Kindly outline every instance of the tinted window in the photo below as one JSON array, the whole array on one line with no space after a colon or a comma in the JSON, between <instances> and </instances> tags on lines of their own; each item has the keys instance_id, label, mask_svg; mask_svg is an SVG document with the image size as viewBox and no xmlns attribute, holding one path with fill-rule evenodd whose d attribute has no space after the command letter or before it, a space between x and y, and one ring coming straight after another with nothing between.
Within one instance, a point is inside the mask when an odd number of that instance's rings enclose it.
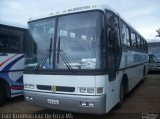
<instances>
[{"instance_id":1,"label":"tinted window","mask_svg":"<svg viewBox=\"0 0 160 119\"><path fill-rule=\"evenodd\" d=\"M137 36L137 45L138 49L141 49L141 41L139 36Z\"/></svg>"},{"instance_id":2,"label":"tinted window","mask_svg":"<svg viewBox=\"0 0 160 119\"><path fill-rule=\"evenodd\" d=\"M141 50L144 51L144 43L142 37L141 40Z\"/></svg>"},{"instance_id":3,"label":"tinted window","mask_svg":"<svg viewBox=\"0 0 160 119\"><path fill-rule=\"evenodd\" d=\"M129 29L125 24L121 24L121 37L123 46L131 46L130 42L129 33Z\"/></svg>"},{"instance_id":4,"label":"tinted window","mask_svg":"<svg viewBox=\"0 0 160 119\"><path fill-rule=\"evenodd\" d=\"M119 21L117 16L113 13L109 11L106 11L106 22L109 27L109 28L113 28L116 32L116 36L114 37L118 40L114 41L116 46L118 46L116 47L120 46L119 33ZM111 43L108 44L111 45ZM115 40L115 39L114 38L114 40Z\"/></svg>"},{"instance_id":5,"label":"tinted window","mask_svg":"<svg viewBox=\"0 0 160 119\"><path fill-rule=\"evenodd\" d=\"M142 41L143 46L142 44L143 48L143 52L144 51L146 50L145 46L146 48L144 38Z\"/></svg>"},{"instance_id":6,"label":"tinted window","mask_svg":"<svg viewBox=\"0 0 160 119\"><path fill-rule=\"evenodd\" d=\"M6 50L7 42L8 36L5 34L0 34L0 51L2 51Z\"/></svg>"},{"instance_id":7,"label":"tinted window","mask_svg":"<svg viewBox=\"0 0 160 119\"><path fill-rule=\"evenodd\" d=\"M8 38L12 40L8 40L8 50L13 51L19 51L20 49L20 40L18 36L14 36L12 35Z\"/></svg>"},{"instance_id":8,"label":"tinted window","mask_svg":"<svg viewBox=\"0 0 160 119\"><path fill-rule=\"evenodd\" d=\"M148 46L146 41L145 40L146 48L146 52L148 52Z\"/></svg>"},{"instance_id":9,"label":"tinted window","mask_svg":"<svg viewBox=\"0 0 160 119\"><path fill-rule=\"evenodd\" d=\"M15 53L15 52L17 53L21 51L22 51L23 33L20 32L15 30L9 29L0 29L0 51L2 52Z\"/></svg>"},{"instance_id":10,"label":"tinted window","mask_svg":"<svg viewBox=\"0 0 160 119\"><path fill-rule=\"evenodd\" d=\"M136 47L135 48L137 47L136 34L133 32L131 32L131 43L132 47Z\"/></svg>"}]
</instances>

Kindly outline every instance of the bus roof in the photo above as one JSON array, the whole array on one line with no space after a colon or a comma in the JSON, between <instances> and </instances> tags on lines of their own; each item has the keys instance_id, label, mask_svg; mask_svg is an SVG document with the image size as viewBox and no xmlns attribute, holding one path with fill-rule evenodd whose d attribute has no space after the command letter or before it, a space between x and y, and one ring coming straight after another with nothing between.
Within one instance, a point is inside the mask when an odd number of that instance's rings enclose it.
<instances>
[{"instance_id":1,"label":"bus roof","mask_svg":"<svg viewBox=\"0 0 160 119\"><path fill-rule=\"evenodd\" d=\"M76 7L72 8L68 8L57 11L52 12L47 15L36 18L30 18L29 21L32 21L45 18L56 16L60 15L64 15L67 14L80 12L92 10L100 10L104 11L106 9L113 11L117 14L119 14L115 12L110 6L103 4L98 4L96 5L89 5Z\"/></svg>"},{"instance_id":2,"label":"bus roof","mask_svg":"<svg viewBox=\"0 0 160 119\"><path fill-rule=\"evenodd\" d=\"M24 29L28 29L27 26L22 25L14 22L4 21L0 21L0 26L5 26L19 28Z\"/></svg>"},{"instance_id":3,"label":"bus roof","mask_svg":"<svg viewBox=\"0 0 160 119\"><path fill-rule=\"evenodd\" d=\"M58 11L53 12L45 16L44 16L37 18L32 19L31 17L29 20L29 22L41 19L55 16L68 14L72 13L76 13L85 11L94 10L100 10L104 11L105 9L109 10L113 12L117 15L125 22L130 26L128 27L130 27L136 32L143 38L146 39L136 30L135 30L133 26L124 19L121 15L108 5L106 4L98 4L94 5L89 5L72 8L69 8Z\"/></svg>"}]
</instances>

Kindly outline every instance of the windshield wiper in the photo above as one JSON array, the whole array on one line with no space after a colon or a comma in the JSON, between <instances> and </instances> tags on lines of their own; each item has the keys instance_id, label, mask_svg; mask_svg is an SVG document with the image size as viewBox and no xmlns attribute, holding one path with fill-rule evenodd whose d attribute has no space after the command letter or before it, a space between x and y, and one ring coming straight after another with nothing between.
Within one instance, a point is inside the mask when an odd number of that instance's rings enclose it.
<instances>
[{"instance_id":1,"label":"windshield wiper","mask_svg":"<svg viewBox=\"0 0 160 119\"><path fill-rule=\"evenodd\" d=\"M59 55L62 59L62 60L65 64L69 71L75 72L74 71L71 65L70 66L70 61L65 52L61 49L60 48L60 38L59 36L58 42L57 55L57 65L59 62Z\"/></svg>"},{"instance_id":2,"label":"windshield wiper","mask_svg":"<svg viewBox=\"0 0 160 119\"><path fill-rule=\"evenodd\" d=\"M49 64L51 64L51 59L52 47L52 36L50 42L49 55Z\"/></svg>"},{"instance_id":3,"label":"windshield wiper","mask_svg":"<svg viewBox=\"0 0 160 119\"><path fill-rule=\"evenodd\" d=\"M52 46L52 38L51 36L50 44L50 48L44 52L41 58L39 63L38 63L36 67L38 67L35 69L39 70L39 67L42 66L43 67L49 57L49 64L51 64L51 60Z\"/></svg>"}]
</instances>

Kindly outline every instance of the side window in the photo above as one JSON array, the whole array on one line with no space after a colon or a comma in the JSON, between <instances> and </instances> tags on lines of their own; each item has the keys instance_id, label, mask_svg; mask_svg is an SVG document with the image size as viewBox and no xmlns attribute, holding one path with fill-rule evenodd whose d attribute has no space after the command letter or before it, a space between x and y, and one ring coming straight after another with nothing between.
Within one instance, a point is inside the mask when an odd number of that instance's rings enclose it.
<instances>
[{"instance_id":1,"label":"side window","mask_svg":"<svg viewBox=\"0 0 160 119\"><path fill-rule=\"evenodd\" d=\"M145 40L146 48L146 52L148 52L148 46L146 41Z\"/></svg>"},{"instance_id":2,"label":"side window","mask_svg":"<svg viewBox=\"0 0 160 119\"><path fill-rule=\"evenodd\" d=\"M6 30L2 28L0 28L0 52L5 52L7 49L7 42L9 37L8 34L7 30Z\"/></svg>"},{"instance_id":3,"label":"side window","mask_svg":"<svg viewBox=\"0 0 160 119\"><path fill-rule=\"evenodd\" d=\"M120 29L118 27L118 17L117 17L111 12L107 12L106 19L107 26L108 25L111 27L116 29L116 30Z\"/></svg>"},{"instance_id":4,"label":"side window","mask_svg":"<svg viewBox=\"0 0 160 119\"><path fill-rule=\"evenodd\" d=\"M141 41L139 36L137 36L137 48L140 49L141 49Z\"/></svg>"},{"instance_id":5,"label":"side window","mask_svg":"<svg viewBox=\"0 0 160 119\"><path fill-rule=\"evenodd\" d=\"M6 50L7 44L8 35L4 34L0 34L0 52L4 52L2 51Z\"/></svg>"},{"instance_id":6,"label":"side window","mask_svg":"<svg viewBox=\"0 0 160 119\"><path fill-rule=\"evenodd\" d=\"M129 29L125 24L121 23L121 38L123 46L127 46L130 47L131 46L130 42L129 33Z\"/></svg>"},{"instance_id":7,"label":"side window","mask_svg":"<svg viewBox=\"0 0 160 119\"><path fill-rule=\"evenodd\" d=\"M147 52L146 40L145 42L144 40L144 51Z\"/></svg>"},{"instance_id":8,"label":"side window","mask_svg":"<svg viewBox=\"0 0 160 119\"><path fill-rule=\"evenodd\" d=\"M8 50L11 51L20 51L20 40L19 36L14 35L10 35L9 38L11 40L8 40Z\"/></svg>"},{"instance_id":9,"label":"side window","mask_svg":"<svg viewBox=\"0 0 160 119\"><path fill-rule=\"evenodd\" d=\"M136 34L133 32L131 32L131 43L132 47L136 48L137 47Z\"/></svg>"},{"instance_id":10,"label":"side window","mask_svg":"<svg viewBox=\"0 0 160 119\"><path fill-rule=\"evenodd\" d=\"M12 29L2 28L0 30L0 52L4 52L13 53L18 52L16 53L21 52L22 52L23 42L23 32Z\"/></svg>"},{"instance_id":11,"label":"side window","mask_svg":"<svg viewBox=\"0 0 160 119\"><path fill-rule=\"evenodd\" d=\"M143 40L144 39L140 38L140 45L141 43L140 48L142 52L143 50Z\"/></svg>"},{"instance_id":12,"label":"side window","mask_svg":"<svg viewBox=\"0 0 160 119\"><path fill-rule=\"evenodd\" d=\"M143 40L143 51L145 51L145 40L143 38L142 42Z\"/></svg>"},{"instance_id":13,"label":"side window","mask_svg":"<svg viewBox=\"0 0 160 119\"><path fill-rule=\"evenodd\" d=\"M112 27L116 32L116 36L115 36L117 40L116 42L114 41L116 44L116 46L120 46L119 33L119 18L113 13L109 11L106 11L106 22L108 27L110 27L110 31Z\"/></svg>"}]
</instances>

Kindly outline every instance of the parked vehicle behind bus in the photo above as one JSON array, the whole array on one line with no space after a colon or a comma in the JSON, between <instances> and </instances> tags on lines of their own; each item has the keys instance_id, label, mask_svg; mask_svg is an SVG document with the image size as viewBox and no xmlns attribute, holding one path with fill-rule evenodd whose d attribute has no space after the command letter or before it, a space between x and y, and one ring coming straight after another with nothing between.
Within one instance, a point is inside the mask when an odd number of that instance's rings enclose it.
<instances>
[{"instance_id":1,"label":"parked vehicle behind bus","mask_svg":"<svg viewBox=\"0 0 160 119\"><path fill-rule=\"evenodd\" d=\"M156 71L160 71L160 62L158 58L154 55L153 54L149 54L148 68L148 71L151 72Z\"/></svg>"},{"instance_id":2,"label":"parked vehicle behind bus","mask_svg":"<svg viewBox=\"0 0 160 119\"><path fill-rule=\"evenodd\" d=\"M23 95L23 79L24 61L24 44L27 38L28 30L25 28L10 24L0 24L0 105L2 105L5 101L6 98L10 98L18 96Z\"/></svg>"},{"instance_id":3,"label":"parked vehicle behind bus","mask_svg":"<svg viewBox=\"0 0 160 119\"><path fill-rule=\"evenodd\" d=\"M33 36L35 43L31 48L35 50L30 57L26 57L26 68L24 74L24 89L25 99L27 103L53 109L84 113L101 114L108 113L114 106L123 104L124 95L131 91L140 81L145 79L147 70L147 61L148 57L147 52L147 43L145 39L131 26L115 12L107 6L103 5L92 5L90 6L85 6L64 10L57 12L52 16L46 16L48 17L33 19L28 22L30 31Z\"/></svg>"}]
</instances>

